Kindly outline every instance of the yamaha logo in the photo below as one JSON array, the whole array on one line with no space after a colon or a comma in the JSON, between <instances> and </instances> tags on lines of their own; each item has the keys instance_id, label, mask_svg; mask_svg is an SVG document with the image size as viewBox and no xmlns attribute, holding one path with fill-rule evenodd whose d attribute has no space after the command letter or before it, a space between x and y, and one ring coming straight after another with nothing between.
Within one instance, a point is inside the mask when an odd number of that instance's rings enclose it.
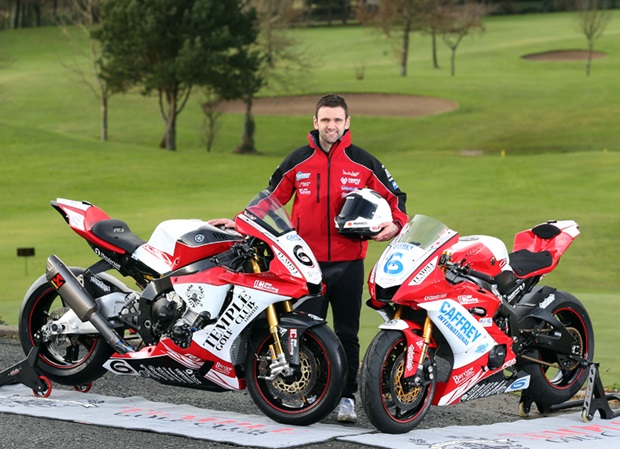
<instances>
[{"instance_id":1,"label":"yamaha logo","mask_svg":"<svg viewBox=\"0 0 620 449\"><path fill-rule=\"evenodd\" d=\"M194 238L195 242L198 243L202 243L205 239L205 235L201 233L197 233Z\"/></svg>"}]
</instances>

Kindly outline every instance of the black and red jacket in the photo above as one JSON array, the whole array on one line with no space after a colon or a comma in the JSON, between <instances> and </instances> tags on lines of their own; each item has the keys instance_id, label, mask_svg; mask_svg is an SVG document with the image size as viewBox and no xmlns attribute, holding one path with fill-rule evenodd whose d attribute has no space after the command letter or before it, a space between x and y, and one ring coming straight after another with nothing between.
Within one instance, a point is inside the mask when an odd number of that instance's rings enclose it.
<instances>
[{"instance_id":1,"label":"black and red jacket","mask_svg":"<svg viewBox=\"0 0 620 449\"><path fill-rule=\"evenodd\" d=\"M318 131L314 130L308 134L309 145L297 149L287 156L274 172L270 180L268 189L282 204L286 204L294 196L292 211L293 223L298 233L310 246L319 262L333 262L357 260L366 257L367 241L356 240L340 235L335 227L334 218L340 211L344 203L344 197L351 191L367 187L376 191L387 200L391 208L394 222L401 228L405 225L408 219L405 209L406 193L402 192L387 170L376 158L366 151L352 144L350 132L347 130L341 139L333 144L328 154L322 150L318 142Z\"/></svg>"}]
</instances>

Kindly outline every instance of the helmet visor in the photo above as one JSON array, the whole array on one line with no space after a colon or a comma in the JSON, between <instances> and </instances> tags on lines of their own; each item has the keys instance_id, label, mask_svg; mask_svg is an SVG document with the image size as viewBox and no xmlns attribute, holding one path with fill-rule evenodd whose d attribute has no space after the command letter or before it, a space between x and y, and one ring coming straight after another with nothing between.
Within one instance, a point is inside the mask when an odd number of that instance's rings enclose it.
<instances>
[{"instance_id":1,"label":"helmet visor","mask_svg":"<svg viewBox=\"0 0 620 449\"><path fill-rule=\"evenodd\" d=\"M344 218L355 218L359 217L369 219L373 217L375 212L377 209L377 204L367 200L360 195L350 195L345 199L345 203L341 211L340 216Z\"/></svg>"}]
</instances>

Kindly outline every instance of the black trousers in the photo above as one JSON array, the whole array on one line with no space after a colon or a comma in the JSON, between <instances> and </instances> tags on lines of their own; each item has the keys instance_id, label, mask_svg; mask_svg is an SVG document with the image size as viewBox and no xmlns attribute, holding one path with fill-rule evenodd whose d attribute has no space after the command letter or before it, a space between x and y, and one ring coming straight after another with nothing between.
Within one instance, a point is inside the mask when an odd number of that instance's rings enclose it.
<instances>
[{"instance_id":1,"label":"black trousers","mask_svg":"<svg viewBox=\"0 0 620 449\"><path fill-rule=\"evenodd\" d=\"M360 361L359 329L364 279L364 264L362 260L344 262L320 263L323 277L323 281L326 285L326 294L320 298L309 300L300 306L299 310L314 314L322 318L326 318L329 306L331 306L334 330L342 344L347 358L348 374L342 396L353 398L358 388L357 379Z\"/></svg>"}]
</instances>

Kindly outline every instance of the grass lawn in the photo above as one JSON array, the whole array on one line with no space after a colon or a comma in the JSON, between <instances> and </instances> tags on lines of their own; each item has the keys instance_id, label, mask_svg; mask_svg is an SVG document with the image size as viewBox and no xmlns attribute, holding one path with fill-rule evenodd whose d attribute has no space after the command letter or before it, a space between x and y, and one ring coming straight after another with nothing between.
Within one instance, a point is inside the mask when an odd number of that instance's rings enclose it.
<instances>
[{"instance_id":1,"label":"grass lawn","mask_svg":"<svg viewBox=\"0 0 620 449\"><path fill-rule=\"evenodd\" d=\"M545 283L576 294L590 311L596 332L596 352L606 385L620 382L620 365L614 351L619 279L614 261L620 244L620 174L620 87L620 11L616 11L612 21L595 48L608 56L594 61L590 78L585 76L585 62L537 62L522 60L521 55L551 50L585 48L585 38L578 33L571 13L487 18L485 35L467 37L458 49L456 77L450 77L447 47L440 43L440 70L431 67L429 38L413 35L408 78L400 77L391 42L373 30L358 27L297 29L291 32L306 47L315 68L291 88L294 94L385 92L435 96L459 102L458 111L416 119L352 115L353 140L379 157L409 196L407 212L433 215L463 234L488 234L502 238L510 249L514 233L549 219L575 219L583 232ZM238 156L230 153L240 140L242 118L235 114L224 115L213 152L205 152L199 93L195 94L178 121L178 152L166 152L157 148L164 129L154 98L144 98L137 92L112 97L110 108L110 142L99 142L98 102L66 66L82 64L59 31L52 28L0 31L0 58L11 62L0 70L0 232L0 317L10 324L16 324L21 300L31 282L44 272L45 258L53 252L71 265L90 265L97 257L48 204L57 197L91 201L114 217L126 220L134 232L146 239L159 221L171 218L208 218L234 215L265 184L275 167L290 150L303 144L311 123L311 111L305 116L256 116L258 156ZM376 332L379 317L369 309L363 312L362 351ZM371 244L366 270L376 261L384 245ZM27 260L16 257L17 247L34 247L37 255ZM479 150L481 156L465 157L462 150ZM355 70L364 65L364 80L355 79Z\"/></svg>"}]
</instances>

